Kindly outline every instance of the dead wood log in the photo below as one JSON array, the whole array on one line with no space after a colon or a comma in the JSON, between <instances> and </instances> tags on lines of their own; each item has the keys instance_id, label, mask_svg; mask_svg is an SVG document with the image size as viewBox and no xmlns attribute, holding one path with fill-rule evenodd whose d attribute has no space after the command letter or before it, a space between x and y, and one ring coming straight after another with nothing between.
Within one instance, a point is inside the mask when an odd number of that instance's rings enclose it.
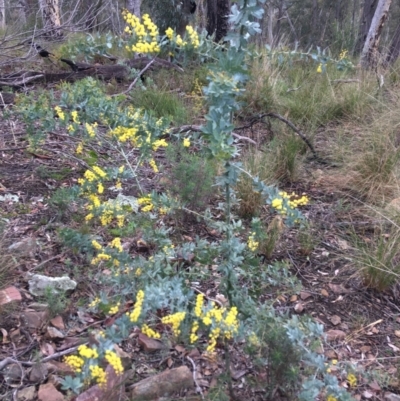
<instances>
[{"instance_id":1,"label":"dead wood log","mask_svg":"<svg viewBox=\"0 0 400 401\"><path fill-rule=\"evenodd\" d=\"M168 370L140 381L132 386L131 399L133 401L138 401L153 400L162 397L168 397L175 393L184 389L189 389L193 387L193 378L192 373L187 366L181 366L181 367Z\"/></svg>"}]
</instances>

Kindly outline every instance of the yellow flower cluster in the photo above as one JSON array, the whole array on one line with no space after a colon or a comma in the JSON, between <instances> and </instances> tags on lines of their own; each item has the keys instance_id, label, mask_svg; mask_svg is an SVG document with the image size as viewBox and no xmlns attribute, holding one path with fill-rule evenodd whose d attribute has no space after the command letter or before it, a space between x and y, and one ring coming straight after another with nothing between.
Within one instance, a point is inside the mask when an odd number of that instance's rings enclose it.
<instances>
[{"instance_id":1,"label":"yellow flower cluster","mask_svg":"<svg viewBox=\"0 0 400 401\"><path fill-rule=\"evenodd\" d=\"M131 313L127 313L127 315L132 323L136 323L139 318L142 310L142 306L144 301L144 297L145 295L143 290L139 290L137 294L135 306Z\"/></svg>"},{"instance_id":2,"label":"yellow flower cluster","mask_svg":"<svg viewBox=\"0 0 400 401\"><path fill-rule=\"evenodd\" d=\"M255 251L256 251L259 245L259 241L258 243L255 239L256 232L252 232L248 239L247 244L250 250L254 252Z\"/></svg>"},{"instance_id":3,"label":"yellow flower cluster","mask_svg":"<svg viewBox=\"0 0 400 401\"><path fill-rule=\"evenodd\" d=\"M195 306L194 313L196 317L200 318L202 314L202 311L204 299L204 295L202 294L198 294L196 298L196 302Z\"/></svg>"},{"instance_id":4,"label":"yellow flower cluster","mask_svg":"<svg viewBox=\"0 0 400 401\"><path fill-rule=\"evenodd\" d=\"M144 197L142 197L138 199L138 203L141 207L141 211L144 212L151 212L149 211L153 210L154 206L152 202L152 199L150 195Z\"/></svg>"},{"instance_id":5,"label":"yellow flower cluster","mask_svg":"<svg viewBox=\"0 0 400 401\"><path fill-rule=\"evenodd\" d=\"M75 110L71 112L71 117L73 122L79 124L80 122L78 116L78 111Z\"/></svg>"},{"instance_id":6,"label":"yellow flower cluster","mask_svg":"<svg viewBox=\"0 0 400 401\"><path fill-rule=\"evenodd\" d=\"M54 109L56 113L58 118L63 121L65 120L65 114L61 108L60 106L55 106Z\"/></svg>"},{"instance_id":7,"label":"yellow flower cluster","mask_svg":"<svg viewBox=\"0 0 400 401\"><path fill-rule=\"evenodd\" d=\"M183 142L183 146L186 147L190 147L190 140L188 138L184 138Z\"/></svg>"},{"instance_id":8,"label":"yellow flower cluster","mask_svg":"<svg viewBox=\"0 0 400 401\"><path fill-rule=\"evenodd\" d=\"M113 136L119 141L123 143L128 141L132 141L131 142L133 146L138 146L138 139L137 134L139 130L137 127L132 127L128 128L128 127L119 126L109 132L109 135Z\"/></svg>"},{"instance_id":9,"label":"yellow flower cluster","mask_svg":"<svg viewBox=\"0 0 400 401\"><path fill-rule=\"evenodd\" d=\"M89 368L91 378L95 380L99 386L104 386L107 382L106 376L106 372L100 367L96 365L91 365Z\"/></svg>"},{"instance_id":10,"label":"yellow flower cluster","mask_svg":"<svg viewBox=\"0 0 400 401\"><path fill-rule=\"evenodd\" d=\"M286 214L287 210L287 209L284 205L284 199L288 200L288 204L290 208L294 209L300 206L306 205L309 203L309 199L304 193L301 197L297 197L297 196L294 192L291 194L286 193L288 192L283 191L279 193L280 198L277 198L273 199L271 203L272 207L282 214Z\"/></svg>"},{"instance_id":11,"label":"yellow flower cluster","mask_svg":"<svg viewBox=\"0 0 400 401\"><path fill-rule=\"evenodd\" d=\"M97 298L94 298L92 302L89 304L89 308L95 308L100 302L101 301L100 298L96 297Z\"/></svg>"},{"instance_id":12,"label":"yellow flower cluster","mask_svg":"<svg viewBox=\"0 0 400 401\"><path fill-rule=\"evenodd\" d=\"M99 355L98 354L97 349L88 347L89 346L82 344L84 345L80 345L77 350L80 356L88 359L92 358L94 359L98 358Z\"/></svg>"},{"instance_id":13,"label":"yellow flower cluster","mask_svg":"<svg viewBox=\"0 0 400 401\"><path fill-rule=\"evenodd\" d=\"M74 372L79 373L82 371L82 368L84 364L84 360L81 358L75 355L70 355L72 356L67 356L64 358L64 362L69 366L71 367Z\"/></svg>"},{"instance_id":14,"label":"yellow flower cluster","mask_svg":"<svg viewBox=\"0 0 400 401\"><path fill-rule=\"evenodd\" d=\"M158 34L159 34L157 26L154 24L148 14L144 14L141 22L139 18L132 14L124 10L123 17L128 25L125 29L125 32L129 34L134 34L138 40L135 45L130 46L126 46L127 50L142 53L156 53L160 52L160 47L157 41Z\"/></svg>"},{"instance_id":15,"label":"yellow flower cluster","mask_svg":"<svg viewBox=\"0 0 400 401\"><path fill-rule=\"evenodd\" d=\"M192 344L196 342L199 338L197 334L197 332L199 328L199 322L196 320L195 320L192 325L190 337L190 343Z\"/></svg>"},{"instance_id":16,"label":"yellow flower cluster","mask_svg":"<svg viewBox=\"0 0 400 401\"><path fill-rule=\"evenodd\" d=\"M85 124L85 128L87 133L91 138L95 137L95 130L98 124L96 122L92 124L90 124L86 122Z\"/></svg>"},{"instance_id":17,"label":"yellow flower cluster","mask_svg":"<svg viewBox=\"0 0 400 401\"><path fill-rule=\"evenodd\" d=\"M204 295L198 294L196 300L196 304L194 310L194 314L207 326L212 326L209 337L209 344L207 348L207 352L212 352L215 348L218 337L222 336L230 340L238 331L239 327L239 323L237 318L238 312L237 308L234 306L229 309L222 307L217 307L214 302L210 303L213 307L204 313L203 308ZM196 320L192 326L190 339L191 343L195 342L197 339L198 322Z\"/></svg>"},{"instance_id":18,"label":"yellow flower cluster","mask_svg":"<svg viewBox=\"0 0 400 401\"><path fill-rule=\"evenodd\" d=\"M119 252L123 252L123 249L121 243L121 239L117 237L115 238L111 241L110 246L117 249L118 251Z\"/></svg>"},{"instance_id":19,"label":"yellow flower cluster","mask_svg":"<svg viewBox=\"0 0 400 401\"><path fill-rule=\"evenodd\" d=\"M54 109L57 114L57 116L60 120L64 121L65 120L65 116L64 112L60 106L55 106Z\"/></svg>"},{"instance_id":20,"label":"yellow flower cluster","mask_svg":"<svg viewBox=\"0 0 400 401\"><path fill-rule=\"evenodd\" d=\"M117 375L121 375L122 374L124 370L120 357L114 352L110 350L107 350L105 353L105 358L109 364L113 367L114 370Z\"/></svg>"},{"instance_id":21,"label":"yellow flower cluster","mask_svg":"<svg viewBox=\"0 0 400 401\"><path fill-rule=\"evenodd\" d=\"M150 159L149 162L149 164L152 168L154 172L154 173L158 173L159 171L158 167L154 159Z\"/></svg>"},{"instance_id":22,"label":"yellow flower cluster","mask_svg":"<svg viewBox=\"0 0 400 401\"><path fill-rule=\"evenodd\" d=\"M322 64L319 64L317 68L317 73L322 73Z\"/></svg>"},{"instance_id":23,"label":"yellow flower cluster","mask_svg":"<svg viewBox=\"0 0 400 401\"><path fill-rule=\"evenodd\" d=\"M332 395L328 395L328 396L326 400L327 401L337 401L337 398Z\"/></svg>"},{"instance_id":24,"label":"yellow flower cluster","mask_svg":"<svg viewBox=\"0 0 400 401\"><path fill-rule=\"evenodd\" d=\"M161 337L159 333L150 328L148 325L144 324L141 329L142 333L151 338L159 339Z\"/></svg>"},{"instance_id":25,"label":"yellow flower cluster","mask_svg":"<svg viewBox=\"0 0 400 401\"><path fill-rule=\"evenodd\" d=\"M181 323L184 319L186 315L186 312L178 312L173 314L165 316L161 320L163 324L171 324L173 333L175 336L179 336L180 332L179 328Z\"/></svg>"},{"instance_id":26,"label":"yellow flower cluster","mask_svg":"<svg viewBox=\"0 0 400 401\"><path fill-rule=\"evenodd\" d=\"M91 260L91 264L94 265L100 262L101 261L109 261L111 258L111 256L105 253L99 253L98 255Z\"/></svg>"},{"instance_id":27,"label":"yellow flower cluster","mask_svg":"<svg viewBox=\"0 0 400 401\"><path fill-rule=\"evenodd\" d=\"M118 313L120 305L120 302L118 302L115 306L111 307L108 312L109 315L113 315L117 313Z\"/></svg>"},{"instance_id":28,"label":"yellow flower cluster","mask_svg":"<svg viewBox=\"0 0 400 401\"><path fill-rule=\"evenodd\" d=\"M165 139L160 139L153 142L152 147L153 151L157 151L160 147L168 147L168 144Z\"/></svg>"},{"instance_id":29,"label":"yellow flower cluster","mask_svg":"<svg viewBox=\"0 0 400 401\"><path fill-rule=\"evenodd\" d=\"M82 154L83 150L83 143L81 142L79 142L77 146L75 151L76 153L76 154L80 155L78 154Z\"/></svg>"},{"instance_id":30,"label":"yellow flower cluster","mask_svg":"<svg viewBox=\"0 0 400 401\"><path fill-rule=\"evenodd\" d=\"M355 375L351 373L350 372L347 376L347 380L350 386L351 387L355 387L357 384L357 379Z\"/></svg>"},{"instance_id":31,"label":"yellow flower cluster","mask_svg":"<svg viewBox=\"0 0 400 401\"><path fill-rule=\"evenodd\" d=\"M169 40L172 40L174 35L174 31L170 26L165 32L166 35Z\"/></svg>"},{"instance_id":32,"label":"yellow flower cluster","mask_svg":"<svg viewBox=\"0 0 400 401\"><path fill-rule=\"evenodd\" d=\"M170 27L165 31L165 33L167 37L171 42L175 42L176 45L180 47L184 47L188 45L190 45L194 47L194 48L198 48L200 44L199 39L199 37L197 33L192 26L188 25L187 27L186 25L186 37L187 37L189 41L184 41L180 35L178 33L175 37L174 33L175 34L174 30Z\"/></svg>"},{"instance_id":33,"label":"yellow flower cluster","mask_svg":"<svg viewBox=\"0 0 400 401\"><path fill-rule=\"evenodd\" d=\"M339 60L341 60L345 59L348 53L348 50L344 49L343 49L340 54L339 56Z\"/></svg>"},{"instance_id":34,"label":"yellow flower cluster","mask_svg":"<svg viewBox=\"0 0 400 401\"><path fill-rule=\"evenodd\" d=\"M199 46L199 38L197 32L189 25L187 26L186 27L186 31L190 40L190 42L194 48L198 48Z\"/></svg>"}]
</instances>

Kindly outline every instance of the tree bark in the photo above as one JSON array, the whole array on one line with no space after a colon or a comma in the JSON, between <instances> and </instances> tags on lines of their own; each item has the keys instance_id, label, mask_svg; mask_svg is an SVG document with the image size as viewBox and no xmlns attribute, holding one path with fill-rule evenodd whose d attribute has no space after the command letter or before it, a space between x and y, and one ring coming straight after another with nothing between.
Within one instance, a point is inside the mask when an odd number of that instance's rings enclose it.
<instances>
[{"instance_id":1,"label":"tree bark","mask_svg":"<svg viewBox=\"0 0 400 401\"><path fill-rule=\"evenodd\" d=\"M366 68L375 67L378 61L378 47L381 34L384 25L387 18L388 13L392 0L379 0L374 16L372 20L371 25L362 51L361 58L361 66L366 69Z\"/></svg>"},{"instance_id":2,"label":"tree bark","mask_svg":"<svg viewBox=\"0 0 400 401\"><path fill-rule=\"evenodd\" d=\"M59 0L39 0L39 4L42 15L43 27L47 34L54 37L62 37L61 26L61 20L60 15Z\"/></svg>"},{"instance_id":3,"label":"tree bark","mask_svg":"<svg viewBox=\"0 0 400 401\"><path fill-rule=\"evenodd\" d=\"M230 4L229 0L207 0L207 24L206 29L209 36L215 34L215 42L219 42L228 32L229 28L229 24L228 20L230 11Z\"/></svg>"},{"instance_id":4,"label":"tree bark","mask_svg":"<svg viewBox=\"0 0 400 401\"><path fill-rule=\"evenodd\" d=\"M3 29L5 28L6 24L6 13L5 0L0 0L0 28Z\"/></svg>"},{"instance_id":5,"label":"tree bark","mask_svg":"<svg viewBox=\"0 0 400 401\"><path fill-rule=\"evenodd\" d=\"M142 0L128 0L127 5L127 7L128 11L135 15L136 17L141 18L141 4Z\"/></svg>"},{"instance_id":6,"label":"tree bark","mask_svg":"<svg viewBox=\"0 0 400 401\"><path fill-rule=\"evenodd\" d=\"M355 48L355 53L360 54L362 50L368 35L369 30L371 26L372 20L379 0L364 0L362 15L360 22L359 33L357 42Z\"/></svg>"}]
</instances>

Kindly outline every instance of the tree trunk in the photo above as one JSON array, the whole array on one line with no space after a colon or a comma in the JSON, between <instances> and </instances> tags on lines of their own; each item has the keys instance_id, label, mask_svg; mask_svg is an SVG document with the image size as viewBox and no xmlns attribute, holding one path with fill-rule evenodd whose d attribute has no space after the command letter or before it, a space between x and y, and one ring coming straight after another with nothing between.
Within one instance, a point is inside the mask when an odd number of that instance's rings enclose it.
<instances>
[{"instance_id":1,"label":"tree trunk","mask_svg":"<svg viewBox=\"0 0 400 401\"><path fill-rule=\"evenodd\" d=\"M378 2L378 0L364 0L363 10L362 12L362 16L360 20L360 24L358 38L355 48L355 53L360 54L366 41L371 24Z\"/></svg>"},{"instance_id":2,"label":"tree trunk","mask_svg":"<svg viewBox=\"0 0 400 401\"><path fill-rule=\"evenodd\" d=\"M142 0L128 0L127 3L127 7L128 11L135 15L136 17L140 18L141 16L141 4Z\"/></svg>"},{"instance_id":3,"label":"tree trunk","mask_svg":"<svg viewBox=\"0 0 400 401\"><path fill-rule=\"evenodd\" d=\"M268 16L267 35L267 41L268 43L271 47L272 49L274 46L274 37L273 33L274 23L274 17L275 11L274 7L270 2L268 5Z\"/></svg>"},{"instance_id":4,"label":"tree trunk","mask_svg":"<svg viewBox=\"0 0 400 401\"><path fill-rule=\"evenodd\" d=\"M54 37L61 37L62 33L60 29L61 27L61 20L60 15L59 0L39 0L39 4L42 15L43 27L47 34Z\"/></svg>"},{"instance_id":5,"label":"tree trunk","mask_svg":"<svg viewBox=\"0 0 400 401\"><path fill-rule=\"evenodd\" d=\"M363 68L367 68L376 66L378 61L378 47L381 33L385 22L387 18L388 13L392 0L379 0L374 16L372 20L371 25L362 51L361 58L361 65Z\"/></svg>"},{"instance_id":6,"label":"tree trunk","mask_svg":"<svg viewBox=\"0 0 400 401\"><path fill-rule=\"evenodd\" d=\"M215 42L219 42L228 32L229 28L229 24L228 20L230 11L230 4L229 0L207 0L207 25L206 29L209 36L213 35L215 32Z\"/></svg>"},{"instance_id":7,"label":"tree trunk","mask_svg":"<svg viewBox=\"0 0 400 401\"><path fill-rule=\"evenodd\" d=\"M6 23L6 13L5 0L0 0L0 27L1 29L5 29Z\"/></svg>"}]
</instances>

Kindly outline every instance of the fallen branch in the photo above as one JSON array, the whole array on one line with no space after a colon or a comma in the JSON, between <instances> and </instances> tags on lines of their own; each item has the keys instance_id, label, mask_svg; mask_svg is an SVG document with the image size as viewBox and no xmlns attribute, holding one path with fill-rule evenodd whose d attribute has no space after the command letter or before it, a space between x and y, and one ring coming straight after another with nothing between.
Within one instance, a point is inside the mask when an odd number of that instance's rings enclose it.
<instances>
[{"instance_id":1,"label":"fallen branch","mask_svg":"<svg viewBox=\"0 0 400 401\"><path fill-rule=\"evenodd\" d=\"M318 156L313 146L309 140L300 129L299 129L289 120L277 113L264 113L252 119L249 125L243 126L235 129L240 130L252 127L253 126L255 122L259 121L266 117L276 118L277 119L283 122L289 126L306 144L313 154L316 159L318 159Z\"/></svg>"},{"instance_id":2,"label":"fallen branch","mask_svg":"<svg viewBox=\"0 0 400 401\"><path fill-rule=\"evenodd\" d=\"M44 77L43 73L38 75L32 76L25 78L24 78L20 81L13 81L9 82L5 81L0 81L0 85L11 86L15 86L13 87L20 86L21 86L33 81Z\"/></svg>"}]
</instances>

